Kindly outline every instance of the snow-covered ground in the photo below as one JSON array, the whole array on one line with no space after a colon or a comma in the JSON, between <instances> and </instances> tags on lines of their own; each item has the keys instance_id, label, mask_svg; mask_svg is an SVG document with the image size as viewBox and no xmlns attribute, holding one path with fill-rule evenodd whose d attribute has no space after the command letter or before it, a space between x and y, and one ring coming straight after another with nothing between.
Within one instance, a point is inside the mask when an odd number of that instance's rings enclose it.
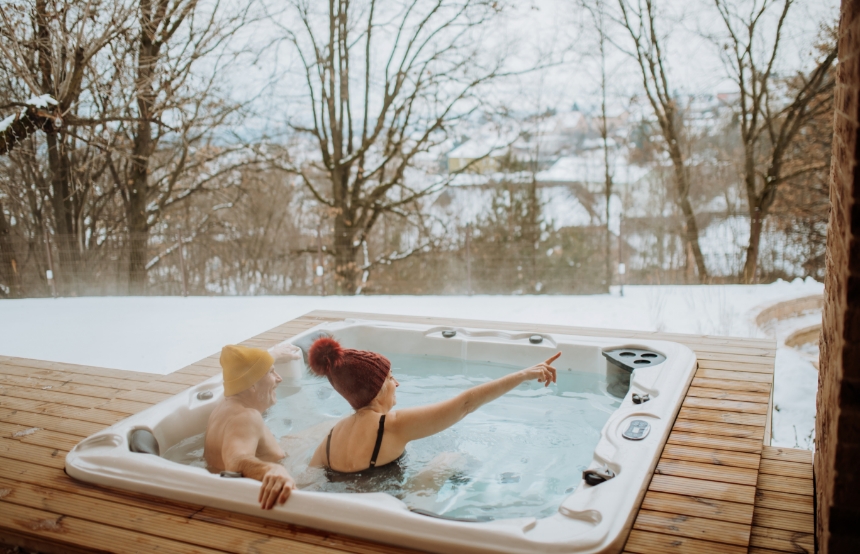
<instances>
[{"instance_id":1,"label":"snow-covered ground","mask_svg":"<svg viewBox=\"0 0 860 554\"><path fill-rule=\"evenodd\" d=\"M167 374L218 351L224 344L239 342L289 320L316 309L493 320L528 323L536 323L752 337L769 336L756 326L755 317L762 309L779 302L823 292L823 285L812 280L753 286L625 286L623 298L615 288L611 294L576 296L479 296L235 297L111 297L5 300L0 303L0 355L23 357L161 374ZM790 331L782 328L775 332L780 347L777 356L775 444L811 448L806 439L814 427L814 411L817 374L809 362L782 342Z\"/></svg>"}]
</instances>

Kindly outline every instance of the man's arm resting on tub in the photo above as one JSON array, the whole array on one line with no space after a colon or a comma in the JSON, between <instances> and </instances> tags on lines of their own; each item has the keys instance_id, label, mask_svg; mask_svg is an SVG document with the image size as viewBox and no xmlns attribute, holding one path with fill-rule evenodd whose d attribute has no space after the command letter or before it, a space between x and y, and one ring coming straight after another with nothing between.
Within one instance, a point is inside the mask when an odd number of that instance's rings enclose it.
<instances>
[{"instance_id":1,"label":"man's arm resting on tub","mask_svg":"<svg viewBox=\"0 0 860 554\"><path fill-rule=\"evenodd\" d=\"M262 482L258 501L263 509L270 509L277 503L284 504L295 487L295 481L281 464L262 460L257 457L258 446L267 430L260 414L253 410L245 410L232 418L225 428L222 449L222 458L227 471L238 472L245 476Z\"/></svg>"}]
</instances>

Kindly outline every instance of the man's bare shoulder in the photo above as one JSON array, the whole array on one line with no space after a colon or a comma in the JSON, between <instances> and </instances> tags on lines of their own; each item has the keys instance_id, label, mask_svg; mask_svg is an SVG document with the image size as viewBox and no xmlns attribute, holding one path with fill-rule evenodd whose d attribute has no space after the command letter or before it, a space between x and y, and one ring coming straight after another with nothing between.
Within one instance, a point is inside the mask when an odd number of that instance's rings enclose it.
<instances>
[{"instance_id":1,"label":"man's bare shoulder","mask_svg":"<svg viewBox=\"0 0 860 554\"><path fill-rule=\"evenodd\" d=\"M241 430L247 432L248 429L262 430L265 425L261 413L257 410L234 403L230 402L227 402L217 407L210 418L209 427L215 426L229 432L235 432Z\"/></svg>"}]
</instances>

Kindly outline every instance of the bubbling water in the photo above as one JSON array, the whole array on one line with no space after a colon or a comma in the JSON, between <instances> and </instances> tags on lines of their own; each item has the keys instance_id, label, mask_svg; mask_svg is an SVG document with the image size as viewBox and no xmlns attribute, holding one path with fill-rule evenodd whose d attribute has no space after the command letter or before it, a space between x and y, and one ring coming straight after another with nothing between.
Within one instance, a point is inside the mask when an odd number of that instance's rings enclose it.
<instances>
[{"instance_id":1,"label":"bubbling water","mask_svg":"<svg viewBox=\"0 0 860 554\"><path fill-rule=\"evenodd\" d=\"M330 480L322 469L307 467L314 450L337 421L353 411L345 400L334 392L327 380L309 377L283 382L279 402L265 413L265 420L288 454L283 462L303 490L330 492L386 492L404 501L407 505L453 517L486 518L546 517L555 513L564 497L573 492L590 461L604 424L621 403L608 392L605 374L582 371L559 371L558 382L547 387L534 381L525 383L491 403L485 405L449 429L435 435L409 443L406 455L397 466ZM399 383L395 410L446 400L469 388L522 368L508 365L476 362L434 356L387 354ZM203 434L186 439L166 452L163 457L182 463L202 466Z\"/></svg>"}]
</instances>

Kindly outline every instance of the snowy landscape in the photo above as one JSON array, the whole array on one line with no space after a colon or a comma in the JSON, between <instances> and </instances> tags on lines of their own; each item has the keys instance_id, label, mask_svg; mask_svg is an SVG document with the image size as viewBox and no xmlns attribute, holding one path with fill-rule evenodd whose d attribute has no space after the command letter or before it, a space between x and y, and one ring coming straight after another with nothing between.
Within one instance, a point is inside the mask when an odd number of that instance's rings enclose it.
<instances>
[{"instance_id":1,"label":"snowy landscape","mask_svg":"<svg viewBox=\"0 0 860 554\"><path fill-rule=\"evenodd\" d=\"M812 311L763 329L756 324L756 317L765 309L781 302L822 294L823 285L810 279L753 286L625 286L623 298L615 287L610 294L574 296L400 296L312 297L290 296L248 297L115 297L9 300L0 302L0 354L5 355L160 374L170 373L216 352L225 344L239 342L316 309L360 312L461 318L522 323L525 330L532 323L744 337L774 338L777 344L772 444L811 449L814 427L817 372L807 352L785 346L785 340L793 331L820 322L820 311Z\"/></svg>"}]
</instances>

